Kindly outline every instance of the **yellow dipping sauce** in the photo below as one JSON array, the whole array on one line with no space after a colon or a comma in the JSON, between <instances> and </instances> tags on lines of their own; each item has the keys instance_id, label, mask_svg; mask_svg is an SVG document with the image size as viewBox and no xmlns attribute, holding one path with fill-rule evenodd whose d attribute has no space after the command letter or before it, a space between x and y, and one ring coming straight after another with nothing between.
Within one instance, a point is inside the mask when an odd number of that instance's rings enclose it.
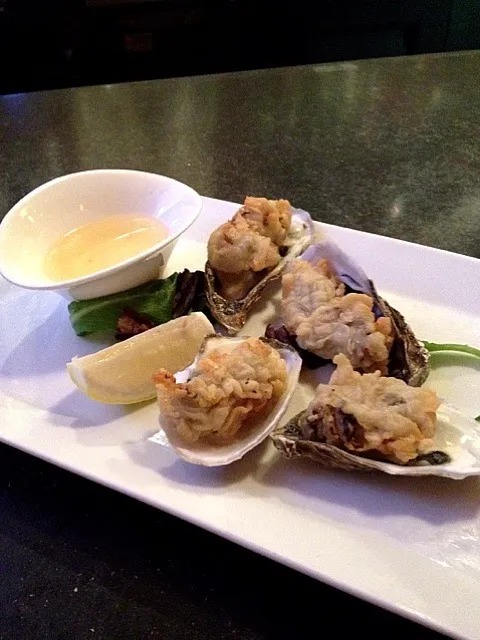
<instances>
[{"instance_id":1,"label":"yellow dipping sauce","mask_svg":"<svg viewBox=\"0 0 480 640\"><path fill-rule=\"evenodd\" d=\"M84 276L113 266L138 254L150 248L167 237L169 232L166 226L159 220L134 214L110 216L87 224L74 229L58 239L49 250L45 258L44 269L47 275L51 280L60 281Z\"/></svg>"}]
</instances>

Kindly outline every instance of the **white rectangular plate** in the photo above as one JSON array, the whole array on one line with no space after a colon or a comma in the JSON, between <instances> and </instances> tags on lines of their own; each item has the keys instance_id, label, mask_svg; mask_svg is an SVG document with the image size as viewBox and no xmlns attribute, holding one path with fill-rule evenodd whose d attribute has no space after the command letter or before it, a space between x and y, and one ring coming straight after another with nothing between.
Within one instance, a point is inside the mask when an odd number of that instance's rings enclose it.
<instances>
[{"instance_id":1,"label":"white rectangular plate","mask_svg":"<svg viewBox=\"0 0 480 640\"><path fill-rule=\"evenodd\" d=\"M480 619L480 479L404 478L319 470L313 463L284 461L269 442L230 467L213 469L192 466L180 461L171 450L147 440L159 429L155 404L126 408L97 404L76 391L65 372L65 364L73 355L83 355L104 346L75 336L69 324L66 301L56 294L22 290L0 281L0 440L205 528L332 585L461 639L479 640ZM480 346L480 260L337 227L326 226L327 233L362 265L388 301L401 310L419 337L439 342L460 342ZM448 366L435 367L427 383L446 400L472 416L480 413L480 367L460 357L448 359ZM203 213L173 253L168 269L201 268L206 253L205 244L211 231L230 216L236 205L205 198ZM263 302L244 330L258 336L260 327L273 314L273 302Z\"/></svg>"}]
</instances>

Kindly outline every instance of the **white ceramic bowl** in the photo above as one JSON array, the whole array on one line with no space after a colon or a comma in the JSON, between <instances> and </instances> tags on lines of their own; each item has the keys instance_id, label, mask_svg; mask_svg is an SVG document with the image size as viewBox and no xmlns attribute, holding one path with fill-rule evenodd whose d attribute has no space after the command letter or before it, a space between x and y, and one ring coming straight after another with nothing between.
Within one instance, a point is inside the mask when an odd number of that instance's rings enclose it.
<instances>
[{"instance_id":1,"label":"white ceramic bowl","mask_svg":"<svg viewBox=\"0 0 480 640\"><path fill-rule=\"evenodd\" d=\"M20 200L6 215L0 226L0 273L9 281L19 286L31 289L63 291L75 299L87 299L123 291L158 277L159 271L168 258L178 238L198 217L203 203L199 194L189 187L173 179L152 173L130 170L92 170L62 176L39 187ZM166 238L149 249L111 267L82 277L63 281L51 281L44 271L45 256L55 241L68 232L80 226L108 216L131 213L157 218L165 224L171 233Z\"/></svg>"}]
</instances>

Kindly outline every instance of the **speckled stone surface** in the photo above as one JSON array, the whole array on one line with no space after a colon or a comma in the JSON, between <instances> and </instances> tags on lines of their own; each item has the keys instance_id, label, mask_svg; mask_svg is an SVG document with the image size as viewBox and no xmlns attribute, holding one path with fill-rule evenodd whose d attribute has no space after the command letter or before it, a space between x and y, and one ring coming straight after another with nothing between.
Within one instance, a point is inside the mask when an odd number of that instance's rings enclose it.
<instances>
[{"instance_id":1,"label":"speckled stone surface","mask_svg":"<svg viewBox=\"0 0 480 640\"><path fill-rule=\"evenodd\" d=\"M247 193L287 197L322 220L480 257L480 53L466 53L374 60L67 90L0 97L0 212L5 212L23 194L46 180L67 172L97 167L129 167L163 173L190 184L204 195L238 201Z\"/></svg>"},{"instance_id":2,"label":"speckled stone surface","mask_svg":"<svg viewBox=\"0 0 480 640\"><path fill-rule=\"evenodd\" d=\"M480 257L480 53L459 54L346 63L312 67L78 89L0 98L0 213L5 213L21 196L44 181L67 172L98 167L130 167L168 174L190 184L204 195L239 201L246 193L286 197L323 220ZM0 640L228 639L259 640L311 637L312 613L319 632L337 627L340 637L357 637L361 628L374 640L393 636L429 639L442 637L343 594L166 515L4 446L0 446Z\"/></svg>"}]
</instances>

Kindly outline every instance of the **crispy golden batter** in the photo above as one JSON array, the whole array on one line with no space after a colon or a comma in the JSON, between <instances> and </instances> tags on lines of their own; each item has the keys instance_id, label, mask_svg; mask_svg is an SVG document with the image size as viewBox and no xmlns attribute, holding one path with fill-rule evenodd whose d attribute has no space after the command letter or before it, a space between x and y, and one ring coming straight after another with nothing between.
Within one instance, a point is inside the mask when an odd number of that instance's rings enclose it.
<instances>
[{"instance_id":1,"label":"crispy golden batter","mask_svg":"<svg viewBox=\"0 0 480 640\"><path fill-rule=\"evenodd\" d=\"M382 377L379 371L372 374L361 374L355 371L344 354L334 357L337 367L328 385L321 384L317 387L315 396L308 408L307 424L315 431L319 439L355 454L375 453L390 461L405 464L430 448L436 425L436 411L441 403L434 391L409 386L403 381L396 378Z\"/></svg>"},{"instance_id":2,"label":"crispy golden batter","mask_svg":"<svg viewBox=\"0 0 480 640\"><path fill-rule=\"evenodd\" d=\"M216 273L221 285L221 293L227 299L233 300L243 298L261 276L260 272L275 267L280 260L280 248L284 242L290 227L292 211L288 200L268 200L264 198L247 197L243 206L234 216L232 220L222 225L211 234L208 243L208 259L211 267Z\"/></svg>"},{"instance_id":3,"label":"crispy golden batter","mask_svg":"<svg viewBox=\"0 0 480 640\"><path fill-rule=\"evenodd\" d=\"M345 286L330 268L328 262L323 259L315 265L303 260L299 259L293 262L282 278L282 315L284 324L290 333L295 335L299 346L325 359L333 359L338 353L344 353L351 362L354 368L364 371L380 371L386 374L390 347L393 340L391 323L390 319L384 317L376 319L373 312L373 299L365 294L350 293L345 295Z\"/></svg>"},{"instance_id":4,"label":"crispy golden batter","mask_svg":"<svg viewBox=\"0 0 480 640\"><path fill-rule=\"evenodd\" d=\"M195 442L202 438L208 438L223 441L233 438L249 418L265 409L268 403L280 397L286 387L287 372L285 363L277 351L267 344L257 339L250 338L242 342L231 351L227 352L217 349L200 359L197 366L197 374L187 383L177 384L172 374L161 368L155 377L158 399L162 420L167 421L171 427L175 428L180 438L187 442Z\"/></svg>"},{"instance_id":5,"label":"crispy golden batter","mask_svg":"<svg viewBox=\"0 0 480 640\"><path fill-rule=\"evenodd\" d=\"M246 271L258 271L275 266L280 258L278 247L274 244L268 236L262 235L255 231L241 215L236 214L232 220L224 224L212 233L208 242L208 258L213 270L229 273L240 273Z\"/></svg>"},{"instance_id":6,"label":"crispy golden batter","mask_svg":"<svg viewBox=\"0 0 480 640\"><path fill-rule=\"evenodd\" d=\"M288 200L269 200L265 198L251 197L246 197L243 208L235 215L240 215L247 221L251 228L262 235L269 237L275 245L280 246L284 243L290 227L292 214L291 206Z\"/></svg>"}]
</instances>

